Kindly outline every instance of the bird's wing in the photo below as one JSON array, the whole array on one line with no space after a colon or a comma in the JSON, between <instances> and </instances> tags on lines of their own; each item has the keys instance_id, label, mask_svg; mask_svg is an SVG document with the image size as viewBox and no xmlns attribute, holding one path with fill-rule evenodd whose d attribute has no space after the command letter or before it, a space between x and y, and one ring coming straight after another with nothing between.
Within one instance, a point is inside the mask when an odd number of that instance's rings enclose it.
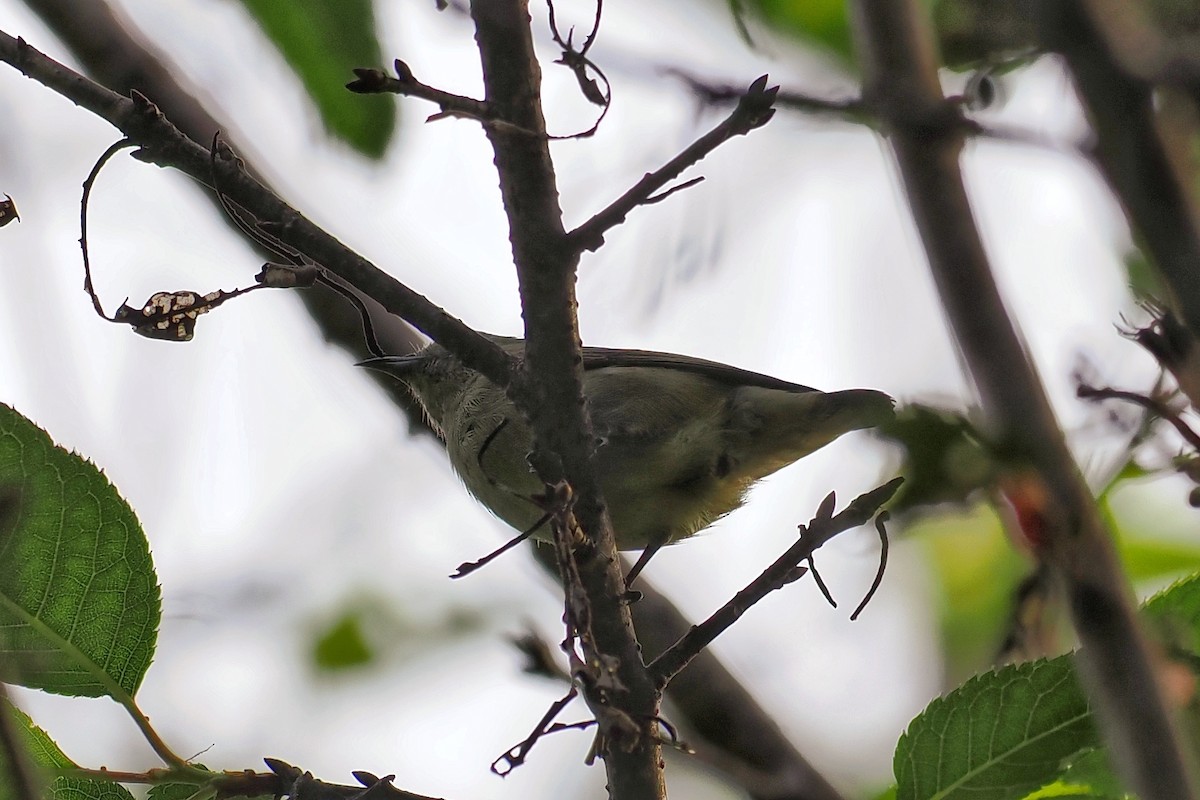
<instances>
[{"instance_id":1,"label":"bird's wing","mask_svg":"<svg viewBox=\"0 0 1200 800\"><path fill-rule=\"evenodd\" d=\"M747 385L798 393L817 391L813 388L717 362L682 355L651 351L593 347L583 347L583 365L585 370L594 370L609 367L634 367L675 369L694 373L728 385Z\"/></svg>"}]
</instances>

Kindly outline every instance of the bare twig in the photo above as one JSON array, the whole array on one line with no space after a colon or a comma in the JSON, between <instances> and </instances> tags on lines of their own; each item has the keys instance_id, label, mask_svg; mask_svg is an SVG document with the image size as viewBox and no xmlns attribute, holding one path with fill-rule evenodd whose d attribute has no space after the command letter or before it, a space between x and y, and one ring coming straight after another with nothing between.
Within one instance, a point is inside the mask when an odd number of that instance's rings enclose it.
<instances>
[{"instance_id":1,"label":"bare twig","mask_svg":"<svg viewBox=\"0 0 1200 800\"><path fill-rule=\"evenodd\" d=\"M597 723L593 719L585 723L567 724L555 724L553 721L577 695L577 689L572 686L563 697L553 702L526 738L495 759L490 766L490 770L497 775L505 777L518 767L524 764L528 754L542 737L561 730L581 729Z\"/></svg>"},{"instance_id":2,"label":"bare twig","mask_svg":"<svg viewBox=\"0 0 1200 800\"><path fill-rule=\"evenodd\" d=\"M81 3L76 0L26 0L25 4L37 13L58 39L69 47L74 58L95 81L124 96L135 89L153 100L187 136L197 142L208 142L218 129L230 130L228 123L219 123L181 76L183 71L142 36L133 20L122 18L103 0ZM321 291L306 291L298 294L326 339L361 357L363 352L356 315L349 313L341 300ZM416 349L420 337L398 316L384 314L376 309L377 332L387 353L407 353ZM380 386L409 416L415 426L422 426L421 416L405 387L380 375ZM251 164L246 167L251 175L268 187L259 170ZM233 142L234 148L245 154L246 149ZM217 195L205 194L213 202Z\"/></svg>"},{"instance_id":3,"label":"bare twig","mask_svg":"<svg viewBox=\"0 0 1200 800\"><path fill-rule=\"evenodd\" d=\"M1097 401L1108 399L1120 399L1139 405L1170 424L1193 449L1200 451L1200 436L1181 419L1181 411L1172 407L1166 402L1156 397L1144 395L1135 392L1105 387L1094 387L1082 384L1077 387L1076 394L1082 399Z\"/></svg>"},{"instance_id":4,"label":"bare twig","mask_svg":"<svg viewBox=\"0 0 1200 800\"><path fill-rule=\"evenodd\" d=\"M888 511L883 511L875 518L875 525L880 538L881 548L879 568L874 579L865 596L850 617L851 621L855 621L866 607L881 585L886 570L889 548L889 541L885 525L889 516Z\"/></svg>"},{"instance_id":5,"label":"bare twig","mask_svg":"<svg viewBox=\"0 0 1200 800\"><path fill-rule=\"evenodd\" d=\"M636 184L619 198L568 234L569 240L575 247L593 251L603 245L605 232L624 221L634 208L645 204L657 192L687 169L733 137L746 134L768 122L775 112L772 107L778 87L767 87L767 76L763 75L753 82L740 98L736 107L729 117L693 143L659 169L647 174Z\"/></svg>"},{"instance_id":6,"label":"bare twig","mask_svg":"<svg viewBox=\"0 0 1200 800\"><path fill-rule=\"evenodd\" d=\"M446 92L427 85L416 79L408 65L397 58L394 62L396 77L390 77L380 70L371 68L357 68L353 70L358 79L346 84L346 88L353 92L362 94L391 93L423 99L438 105L441 110L439 114L430 117L428 121L448 116L457 116L475 119L486 123L492 121L493 116L487 103L467 97Z\"/></svg>"},{"instance_id":7,"label":"bare twig","mask_svg":"<svg viewBox=\"0 0 1200 800\"><path fill-rule=\"evenodd\" d=\"M934 124L949 128L966 136L1025 145L1083 155L1081 145L1058 143L1032 131L1010 126L986 125L963 114L961 108L968 98L957 98L950 108L958 108L957 113L947 113L932 117L925 115L918 119L919 109L906 109L913 116L909 122L926 126ZM905 113L905 109L886 110L878 108L866 98L858 97L834 99L780 88L774 104L778 108L812 114L823 114L840 118L846 121L878 128L887 114ZM707 81L678 68L668 67L663 73L680 79L704 104L719 105L735 102L745 95L745 91L740 85Z\"/></svg>"},{"instance_id":8,"label":"bare twig","mask_svg":"<svg viewBox=\"0 0 1200 800\"><path fill-rule=\"evenodd\" d=\"M648 665L659 686L667 686L694 657L762 598L796 579L796 565L805 560L817 549L841 532L864 524L871 519L899 488L904 479L896 478L859 496L837 515L833 515L829 504L824 504L808 526L802 526L800 538L766 570L705 621L695 626L674 645Z\"/></svg>"},{"instance_id":9,"label":"bare twig","mask_svg":"<svg viewBox=\"0 0 1200 800\"><path fill-rule=\"evenodd\" d=\"M1152 303L1146 303L1147 309L1152 316L1151 324L1139 329L1122 329L1122 333L1135 341L1145 349L1157 360L1161 367L1172 375L1179 389L1189 400L1194 408L1200 408L1200 347L1196 346L1197 340L1171 309Z\"/></svg>"},{"instance_id":10,"label":"bare twig","mask_svg":"<svg viewBox=\"0 0 1200 800\"><path fill-rule=\"evenodd\" d=\"M561 49L561 56L555 63L565 66L574 74L578 85L585 98L602 109L594 123L586 130L566 136L552 136L551 139L563 139L586 138L593 135L599 128L612 105L612 86L604 72L586 55L597 38L603 13L603 0L596 0L596 8L593 26L579 50L575 49L573 43L574 28L570 29L565 41L558 30L553 0L547 0L549 23L553 39ZM589 75L589 71L593 73L603 82L603 88Z\"/></svg>"},{"instance_id":11,"label":"bare twig","mask_svg":"<svg viewBox=\"0 0 1200 800\"><path fill-rule=\"evenodd\" d=\"M94 310L101 318L110 319L104 310L94 287L89 256L87 226L89 201L92 188L100 171L110 158L121 150L136 146L132 141L120 140L107 148L94 165L84 182L80 207L80 226L81 232L80 243L85 276L84 289L91 300Z\"/></svg>"},{"instance_id":12,"label":"bare twig","mask_svg":"<svg viewBox=\"0 0 1200 800\"><path fill-rule=\"evenodd\" d=\"M685 718L693 744L698 736L706 745L695 745L699 755L751 791L751 796L760 800L776 800L789 797L805 800L844 800L843 796L800 754L772 716L723 665L711 650L704 650L667 686L666 693L676 716ZM672 602L645 582L640 589L641 599L630 608L643 650L649 656L664 652L690 630L692 624ZM549 571L557 571L553 547L533 548L534 558Z\"/></svg>"},{"instance_id":13,"label":"bare twig","mask_svg":"<svg viewBox=\"0 0 1200 800\"><path fill-rule=\"evenodd\" d=\"M191 340L198 317L235 298L259 289L285 285L290 288L299 285L299 277L293 273L286 282L266 279L275 274L265 270L260 275L260 283L228 291L216 290L203 295L189 290L154 293L141 308L134 308L123 302L111 317L105 313L93 283L88 241L88 215L91 193L99 173L112 156L121 150L136 146L126 138L108 147L97 161L84 182L81 202L80 243L85 276L84 287L98 316L110 322L131 325L136 333L153 339L183 342ZM140 94L134 93L135 102L148 103Z\"/></svg>"}]
</instances>

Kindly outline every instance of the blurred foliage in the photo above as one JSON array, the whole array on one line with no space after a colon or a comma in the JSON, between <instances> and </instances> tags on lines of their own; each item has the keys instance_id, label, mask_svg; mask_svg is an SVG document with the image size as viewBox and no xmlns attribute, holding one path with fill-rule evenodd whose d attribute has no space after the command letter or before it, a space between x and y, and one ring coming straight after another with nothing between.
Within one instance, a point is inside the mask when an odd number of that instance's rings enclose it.
<instances>
[{"instance_id":1,"label":"blurred foliage","mask_svg":"<svg viewBox=\"0 0 1200 800\"><path fill-rule=\"evenodd\" d=\"M1126 272L1129 288L1134 297L1142 301L1154 301L1167 296L1158 271L1141 248L1133 248L1125 255L1123 262Z\"/></svg>"},{"instance_id":2,"label":"blurred foliage","mask_svg":"<svg viewBox=\"0 0 1200 800\"><path fill-rule=\"evenodd\" d=\"M923 520L908 531L927 547L930 565L939 588L940 622L947 685L955 685L995 660L1012 615L1016 588L1031 569L1031 562L1017 553L1005 535L1000 520L988 505L979 504L965 513L947 514Z\"/></svg>"},{"instance_id":3,"label":"blurred foliage","mask_svg":"<svg viewBox=\"0 0 1200 800\"><path fill-rule=\"evenodd\" d=\"M1037 41L1037 0L937 0L931 3L933 19L945 65L952 69L967 69L982 65L990 65L1009 61L1016 54L1028 54L1035 48Z\"/></svg>"},{"instance_id":4,"label":"blurred foliage","mask_svg":"<svg viewBox=\"0 0 1200 800\"><path fill-rule=\"evenodd\" d=\"M433 615L417 614L405 602L377 594L362 594L342 600L335 609L310 625L308 632L310 664L319 671L328 675L336 675L383 662L430 656L439 648L477 634L489 624L486 616L475 606L453 606Z\"/></svg>"},{"instance_id":5,"label":"blurred foliage","mask_svg":"<svg viewBox=\"0 0 1200 800\"><path fill-rule=\"evenodd\" d=\"M853 64L853 51L845 4L845 0L748 0L747 4L770 28L809 41L838 56L845 66Z\"/></svg>"},{"instance_id":6,"label":"blurred foliage","mask_svg":"<svg viewBox=\"0 0 1200 800\"><path fill-rule=\"evenodd\" d=\"M337 619L324 631L317 636L314 644L312 656L313 663L321 670L332 671L361 666L371 662L375 657L374 649L370 644L363 629L361 612L352 611L344 614Z\"/></svg>"},{"instance_id":7,"label":"blurred foliage","mask_svg":"<svg viewBox=\"0 0 1200 800\"><path fill-rule=\"evenodd\" d=\"M316 107L326 129L364 155L374 158L383 156L395 128L396 104L391 95L358 95L345 90L344 84L353 78L354 67L380 67L383 63L371 0L343 0L334 4L323 0L241 0L244 6L295 72Z\"/></svg>"},{"instance_id":8,"label":"blurred foliage","mask_svg":"<svg viewBox=\"0 0 1200 800\"><path fill-rule=\"evenodd\" d=\"M933 18L945 66L958 70L1007 63L1017 54L1027 55L1033 52L1036 44L1037 0L923 0ZM739 27L743 27L741 16L747 9L771 29L803 41L837 57L840 65L849 70L857 70L845 0L730 0L730 7ZM1175 0L1182 4L1190 4L1193 0Z\"/></svg>"},{"instance_id":9,"label":"blurred foliage","mask_svg":"<svg viewBox=\"0 0 1200 800\"><path fill-rule=\"evenodd\" d=\"M953 509L945 505L939 513L927 513L910 520L905 534L919 539L928 550L930 565L939 591L940 623L947 684L952 686L994 662L1009 631L1018 602L1018 589L1034 570L1034 563L1017 549L1006 534L1003 521L988 503L978 502L967 508ZM1145 472L1131 462L1101 495L1098 505L1109 529L1114 533L1118 552L1126 572L1137 585L1152 587L1188 574L1200 572L1200 534L1193 540L1173 538L1143 522L1127 519L1113 511L1112 494L1123 489L1136 490L1138 482L1146 480ZM1045 622L1054 623L1058 618L1050 614Z\"/></svg>"},{"instance_id":10,"label":"blurred foliage","mask_svg":"<svg viewBox=\"0 0 1200 800\"><path fill-rule=\"evenodd\" d=\"M918 404L910 404L899 409L894 419L877 429L879 435L899 445L903 453L902 473L906 482L888 509L895 515L929 506L949 503L963 505L969 504L978 491L992 485L996 472L993 459L971 421L963 414Z\"/></svg>"}]
</instances>

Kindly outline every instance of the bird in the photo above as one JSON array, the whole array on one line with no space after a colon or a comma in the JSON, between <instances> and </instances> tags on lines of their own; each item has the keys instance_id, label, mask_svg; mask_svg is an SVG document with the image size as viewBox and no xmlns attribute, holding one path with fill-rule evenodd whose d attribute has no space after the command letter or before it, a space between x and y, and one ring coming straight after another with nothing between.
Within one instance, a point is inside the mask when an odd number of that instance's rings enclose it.
<instances>
[{"instance_id":1,"label":"bird","mask_svg":"<svg viewBox=\"0 0 1200 800\"><path fill-rule=\"evenodd\" d=\"M750 488L759 480L825 446L847 432L882 425L894 416L894 400L884 392L864 388L827 392L713 361L663 352L584 346L582 387L594 435L594 464L619 549L644 551L625 579L629 584L659 548L690 537L742 505ZM537 501L546 488L528 462L533 438L527 422L504 391L435 342L410 355L375 357L359 364L403 381L422 408L429 423L445 444L449 460L470 493L490 511L523 534L483 560L464 566L477 567L530 535L548 540L545 506ZM524 339L484 334L511 356L523 356Z\"/></svg>"}]
</instances>

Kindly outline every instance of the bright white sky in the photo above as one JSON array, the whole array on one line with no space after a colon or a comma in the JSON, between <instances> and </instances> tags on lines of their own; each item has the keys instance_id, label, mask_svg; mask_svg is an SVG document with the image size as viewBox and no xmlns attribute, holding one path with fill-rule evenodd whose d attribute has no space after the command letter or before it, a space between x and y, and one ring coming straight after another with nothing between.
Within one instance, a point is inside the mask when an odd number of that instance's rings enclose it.
<instances>
[{"instance_id":1,"label":"bright white sky","mask_svg":"<svg viewBox=\"0 0 1200 800\"><path fill-rule=\"evenodd\" d=\"M451 798L601 797L603 774L581 766L590 735L569 733L539 744L530 763L502 782L486 770L493 758L524 737L561 688L523 675L505 637L531 624L556 641L561 610L551 585L523 554L514 554L461 582L446 580L456 564L490 551L509 532L466 496L430 440L406 438L404 422L347 356L322 344L297 301L283 293L259 293L202 318L189 345L152 342L95 318L82 291L77 229L80 183L115 131L8 68L0 69L0 188L15 197L24 221L0 232L0 397L101 466L142 517L165 592L159 652L139 698L175 749L222 768L251 768L270 755L347 783L352 768L394 774L404 789ZM580 270L580 321L587 344L683 351L823 388L873 387L906 399L963 404L964 385L891 164L871 132L836 121L781 113L766 128L726 145L699 167L705 183L634 214ZM371 165L325 139L294 79L235 4L196 0L124 0L128 15L163 47L295 205L361 253L470 323L497 333L520 332L519 306L490 154L476 124L452 120L423 125L430 106L407 99L392 155ZM831 610L807 580L762 603L717 646L811 758L840 785L866 790L889 780L891 748L906 723L941 686L928 589L916 545L898 544L883 590L857 624L846 619L877 567L875 534L844 535L821 552L823 575L843 605ZM977 215L1006 294L1070 431L1094 418L1072 398L1071 371L1084 356L1113 383L1144 381L1154 367L1112 329L1128 306L1118 260L1128 232L1093 170L1076 156L1050 149L982 141L965 159ZM613 1L593 55L614 82L614 107L596 138L554 145L567 223L577 224L712 125L720 115L697 108L660 65L747 83L763 71L792 89L843 96L854 84L818 58L772 43L748 52L719 4ZM94 194L92 254L105 307L163 290L246 286L260 266L184 177L120 157L101 176ZM760 486L750 505L703 536L656 556L648 576L696 617L707 613L774 559L831 488L846 501L891 473L890 454L867 436L851 436ZM468 21L415 2L379 3L386 58L403 57L426 83L477 94L478 64ZM136 770L154 763L113 704L20 695L77 762ZM389 602L397 644L368 672L343 679L315 675L305 661L313 632L347 606ZM1069 143L1083 124L1067 83L1051 62L1006 79L1007 103L990 117ZM588 127L591 111L545 48L548 117L558 131ZM0 27L61 59L66 52L15 0L0 0ZM703 797L695 779L674 765L668 779L679 796ZM593 11L564 4L560 13L586 26Z\"/></svg>"}]
</instances>

